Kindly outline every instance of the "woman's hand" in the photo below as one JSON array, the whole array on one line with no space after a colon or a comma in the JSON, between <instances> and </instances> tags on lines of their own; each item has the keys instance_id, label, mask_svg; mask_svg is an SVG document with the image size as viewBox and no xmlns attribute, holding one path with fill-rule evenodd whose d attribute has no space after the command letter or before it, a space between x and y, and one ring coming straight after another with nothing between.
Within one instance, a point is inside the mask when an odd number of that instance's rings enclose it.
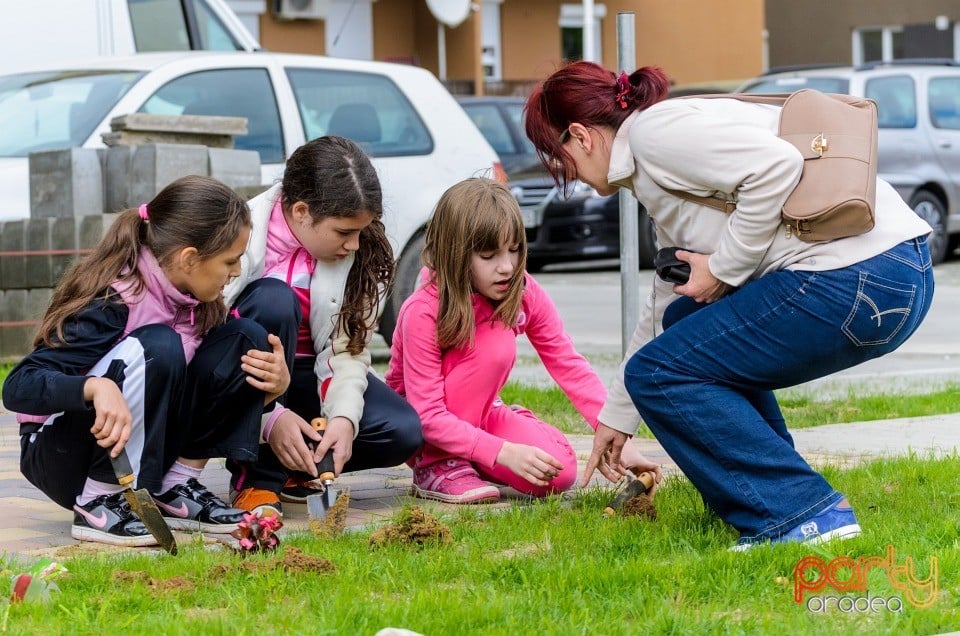
<instances>
[{"instance_id":1,"label":"woman's hand","mask_svg":"<svg viewBox=\"0 0 960 636\"><path fill-rule=\"evenodd\" d=\"M550 481L556 477L563 468L563 464L548 453L537 447L505 441L502 446L496 458L495 463L506 467L514 473L535 485L543 487L548 486Z\"/></svg>"},{"instance_id":2,"label":"woman's hand","mask_svg":"<svg viewBox=\"0 0 960 636\"><path fill-rule=\"evenodd\" d=\"M84 400L92 403L96 414L95 421L90 430L95 437L99 446L106 448L113 447L109 454L113 458L118 456L129 439L132 425L132 415L120 389L114 381L107 378L97 377L89 377L84 384Z\"/></svg>"},{"instance_id":3,"label":"woman's hand","mask_svg":"<svg viewBox=\"0 0 960 636\"><path fill-rule=\"evenodd\" d=\"M595 470L599 469L603 476L612 482L616 482L623 476L620 467L623 448L628 439L628 435L605 425L600 421L595 432L592 451L586 466L584 476L581 483L581 487L587 486Z\"/></svg>"},{"instance_id":4,"label":"woman's hand","mask_svg":"<svg viewBox=\"0 0 960 636\"><path fill-rule=\"evenodd\" d=\"M625 475L628 470L638 476L645 471L654 474L655 485L651 490L651 494L656 490L657 486L662 479L662 473L659 465L646 458L639 450L632 439L626 442L622 448L618 472Z\"/></svg>"},{"instance_id":5,"label":"woman's hand","mask_svg":"<svg viewBox=\"0 0 960 636\"><path fill-rule=\"evenodd\" d=\"M319 442L320 436L309 423L291 410L286 410L276 420L270 432L268 443L283 465L290 470L304 472L314 477L318 476L314 455L304 438Z\"/></svg>"},{"instance_id":6,"label":"woman's hand","mask_svg":"<svg viewBox=\"0 0 960 636\"><path fill-rule=\"evenodd\" d=\"M720 299L728 293L730 286L714 277L708 266L709 255L681 250L676 250L676 257L680 260L690 264L690 276L687 283L674 286L674 292L692 298L699 303L711 303Z\"/></svg>"},{"instance_id":7,"label":"woman's hand","mask_svg":"<svg viewBox=\"0 0 960 636\"><path fill-rule=\"evenodd\" d=\"M329 420L320 442L317 446L313 456L314 462L319 464L329 448L333 449L334 472L338 477L344 466L352 455L352 445L354 437L354 427L351 421L344 417L334 417Z\"/></svg>"},{"instance_id":8,"label":"woman's hand","mask_svg":"<svg viewBox=\"0 0 960 636\"><path fill-rule=\"evenodd\" d=\"M268 341L272 348L272 352L266 352L256 349L251 349L241 357L241 368L247 375L246 380L251 386L264 391L266 405L285 393L290 383L290 375L286 363L283 345L279 337L273 334L268 334Z\"/></svg>"}]
</instances>

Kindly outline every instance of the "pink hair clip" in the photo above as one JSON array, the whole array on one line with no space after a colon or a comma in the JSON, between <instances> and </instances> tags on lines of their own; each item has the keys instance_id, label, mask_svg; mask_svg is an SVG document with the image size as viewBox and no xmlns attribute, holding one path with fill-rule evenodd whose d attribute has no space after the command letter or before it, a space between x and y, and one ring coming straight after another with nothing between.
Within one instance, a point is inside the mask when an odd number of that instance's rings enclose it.
<instances>
[{"instance_id":1,"label":"pink hair clip","mask_svg":"<svg viewBox=\"0 0 960 636\"><path fill-rule=\"evenodd\" d=\"M618 91L616 99L619 104L621 109L627 109L627 103L625 98L631 87L628 76L625 71L622 70L616 81Z\"/></svg>"},{"instance_id":2,"label":"pink hair clip","mask_svg":"<svg viewBox=\"0 0 960 636\"><path fill-rule=\"evenodd\" d=\"M146 220L144 221L149 221L149 216L148 211L147 204L144 203L139 205L138 209L138 213L141 219Z\"/></svg>"}]
</instances>

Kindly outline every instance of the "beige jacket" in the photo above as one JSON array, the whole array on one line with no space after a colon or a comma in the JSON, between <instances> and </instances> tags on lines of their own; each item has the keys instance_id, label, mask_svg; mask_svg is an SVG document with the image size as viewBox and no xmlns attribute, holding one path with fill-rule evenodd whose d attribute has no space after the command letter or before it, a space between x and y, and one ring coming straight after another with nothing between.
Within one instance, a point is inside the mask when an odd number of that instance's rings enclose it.
<instances>
[{"instance_id":1,"label":"beige jacket","mask_svg":"<svg viewBox=\"0 0 960 636\"><path fill-rule=\"evenodd\" d=\"M353 423L356 438L364 405L364 394L368 385L367 375L372 357L367 347L358 355L351 355L346 349L349 339L339 322L334 327L343 299L347 278L354 261L353 253L337 263L317 262L310 284L310 313L309 320L316 358L314 369L318 382L318 394L323 383L329 379L323 402L323 415L329 418L344 416ZM270 215L282 187L278 184L249 202L252 219L251 235L245 252L241 259L241 274L224 289L224 301L230 308L246 286L262 277L265 262L267 235ZM367 335L367 343L372 335L372 326Z\"/></svg>"},{"instance_id":2,"label":"beige jacket","mask_svg":"<svg viewBox=\"0 0 960 636\"><path fill-rule=\"evenodd\" d=\"M742 102L732 99L669 99L630 116L617 132L611 151L608 182L629 189L645 207L655 224L659 245L683 247L711 255L707 264L716 278L738 287L769 272L783 269L817 271L837 269L871 258L908 239L928 234L932 229L912 211L888 183L878 179L875 229L862 235L821 243L807 243L787 234L781 219L781 207L801 176L803 160L798 150L776 136L780 107ZM623 368L633 354L661 331L662 311L674 300L673 285L656 278L652 290L641 309L638 324L599 418L606 426L634 435L641 420L623 384ZM718 195L738 202L731 215L668 194L660 186L703 196Z\"/></svg>"}]
</instances>

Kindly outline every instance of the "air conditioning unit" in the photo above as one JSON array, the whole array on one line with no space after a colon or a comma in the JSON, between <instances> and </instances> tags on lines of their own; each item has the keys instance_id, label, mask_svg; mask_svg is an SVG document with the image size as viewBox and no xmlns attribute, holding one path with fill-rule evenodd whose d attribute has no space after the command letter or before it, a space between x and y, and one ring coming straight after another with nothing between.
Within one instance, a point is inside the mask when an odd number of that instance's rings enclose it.
<instances>
[{"instance_id":1,"label":"air conditioning unit","mask_svg":"<svg viewBox=\"0 0 960 636\"><path fill-rule=\"evenodd\" d=\"M275 0L275 12L278 18L286 20L301 19L326 19L329 14L330 5L332 0Z\"/></svg>"}]
</instances>

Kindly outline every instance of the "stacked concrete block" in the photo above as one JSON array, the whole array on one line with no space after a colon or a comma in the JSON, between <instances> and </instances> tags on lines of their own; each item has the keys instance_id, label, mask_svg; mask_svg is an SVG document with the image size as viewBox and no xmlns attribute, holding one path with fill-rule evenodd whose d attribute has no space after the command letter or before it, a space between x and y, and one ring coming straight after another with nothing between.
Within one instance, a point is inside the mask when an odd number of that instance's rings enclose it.
<instances>
[{"instance_id":1,"label":"stacked concrete block","mask_svg":"<svg viewBox=\"0 0 960 636\"><path fill-rule=\"evenodd\" d=\"M38 253L26 256L26 270L25 285L26 289L50 287L56 285L52 275L52 258L49 252L53 249L52 238L53 218L34 218L27 222L27 251Z\"/></svg>"},{"instance_id":2,"label":"stacked concrete block","mask_svg":"<svg viewBox=\"0 0 960 636\"><path fill-rule=\"evenodd\" d=\"M130 164L130 201L132 206L148 202L164 187L176 179L186 175L207 175L209 162L206 146L167 144L151 144L136 147Z\"/></svg>"},{"instance_id":3,"label":"stacked concrete block","mask_svg":"<svg viewBox=\"0 0 960 636\"><path fill-rule=\"evenodd\" d=\"M212 177L219 180L232 188L257 187L261 182L261 174L259 153L251 150L242 150L215 148L208 148L209 166L208 174Z\"/></svg>"},{"instance_id":4,"label":"stacked concrete block","mask_svg":"<svg viewBox=\"0 0 960 636\"><path fill-rule=\"evenodd\" d=\"M21 356L30 349L29 345L36 330L36 326L22 324L27 321L26 312L28 293L27 289L9 289L4 291L0 297L0 314L3 318L1 322L6 323L0 331L0 358L6 359L15 358Z\"/></svg>"},{"instance_id":5,"label":"stacked concrete block","mask_svg":"<svg viewBox=\"0 0 960 636\"><path fill-rule=\"evenodd\" d=\"M104 185L101 155L96 149L71 148L67 149L29 153L31 218L50 218L102 214L104 202Z\"/></svg>"},{"instance_id":6,"label":"stacked concrete block","mask_svg":"<svg viewBox=\"0 0 960 636\"><path fill-rule=\"evenodd\" d=\"M0 289L21 289L25 287L26 279L26 256L10 254L0 258ZM21 252L25 251L27 243L26 232L27 220L17 220L4 222L0 239L0 251L11 253Z\"/></svg>"},{"instance_id":7,"label":"stacked concrete block","mask_svg":"<svg viewBox=\"0 0 960 636\"><path fill-rule=\"evenodd\" d=\"M105 174L106 183L104 213L110 213L119 212L135 205L131 196L131 164L135 148L130 146L115 146L106 149Z\"/></svg>"}]
</instances>

